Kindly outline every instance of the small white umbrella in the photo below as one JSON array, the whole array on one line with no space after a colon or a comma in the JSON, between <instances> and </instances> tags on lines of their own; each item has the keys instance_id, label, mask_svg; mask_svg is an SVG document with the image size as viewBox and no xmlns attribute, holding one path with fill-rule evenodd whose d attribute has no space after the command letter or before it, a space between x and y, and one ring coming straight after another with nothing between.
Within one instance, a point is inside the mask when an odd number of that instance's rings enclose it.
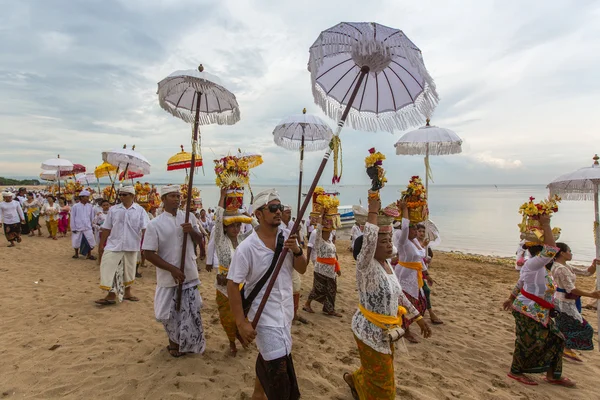
<instances>
[{"instance_id":1,"label":"small white umbrella","mask_svg":"<svg viewBox=\"0 0 600 400\"><path fill-rule=\"evenodd\" d=\"M344 22L322 32L311 47L308 68L311 74L312 90L315 103L331 118L339 120L328 151L326 151L292 229L292 233L296 232L330 156L334 152L334 181L338 181L337 160L341 144L339 136L346 121L356 130L369 131L387 131L392 132L396 129L404 129L422 123L426 115L431 115L437 102L437 95L433 81L425 67L420 50L402 31L374 23L348 23ZM287 253L287 248L282 251L252 324L256 327Z\"/></svg>"},{"instance_id":2,"label":"small white umbrella","mask_svg":"<svg viewBox=\"0 0 600 400\"><path fill-rule=\"evenodd\" d=\"M239 106L234 94L225 88L217 77L204 71L204 67L200 65L197 70L176 71L158 83L157 95L160 106L172 115L192 124L192 156L190 161L192 166L196 165L196 156L201 156L200 145L200 133L199 126L215 123L221 125L233 125L240 120ZM187 233L184 233L180 269L184 272L185 264L185 256L187 244ZM192 196L187 196L185 222L188 223ZM181 301L182 283L179 283L176 308L179 312ZM191 168L188 183L188 189L191 193L193 186L194 168Z\"/></svg>"},{"instance_id":3,"label":"small white umbrella","mask_svg":"<svg viewBox=\"0 0 600 400\"><path fill-rule=\"evenodd\" d=\"M57 158L49 159L45 161L41 164L41 169L49 171L55 171L57 177L58 185L58 193L60 197L60 179L58 179L61 171L73 171L73 163L68 160L60 158L60 155L57 155Z\"/></svg>"},{"instance_id":4,"label":"small white umbrella","mask_svg":"<svg viewBox=\"0 0 600 400\"><path fill-rule=\"evenodd\" d=\"M558 195L565 200L594 200L594 235L596 258L600 260L600 224L599 201L600 171L600 166L599 162L600 158L597 154L593 158L594 162L592 166L582 168L570 173L565 174L555 179L547 186L551 195ZM600 290L600 279L596 279L596 290ZM600 307L598 307L598 323L600 327Z\"/></svg>"},{"instance_id":5,"label":"small white umbrella","mask_svg":"<svg viewBox=\"0 0 600 400\"><path fill-rule=\"evenodd\" d=\"M150 174L150 168L151 166L148 160L140 153L135 150L135 144L131 149L127 149L125 144L122 149L116 149L111 151L103 152L102 157L103 161L117 167L117 174L120 168L125 171L129 171L146 175Z\"/></svg>"},{"instance_id":6,"label":"small white umbrella","mask_svg":"<svg viewBox=\"0 0 600 400\"><path fill-rule=\"evenodd\" d=\"M445 155L458 154L462 152L462 140L456 133L449 129L429 125L429 119L427 119L426 125L418 129L406 133L396 142L395 146L397 155L425 155L426 181L426 191L428 194L428 182L431 177L431 170L429 160L429 155Z\"/></svg>"},{"instance_id":7,"label":"small white umbrella","mask_svg":"<svg viewBox=\"0 0 600 400\"><path fill-rule=\"evenodd\" d=\"M80 173L75 176L76 183L77 182L81 184L85 184L89 187L91 187L90 182L91 181L93 182L95 179L97 182L97 188L99 193L100 193L100 189L99 182L95 177L95 175L92 171L92 173Z\"/></svg>"},{"instance_id":8,"label":"small white umbrella","mask_svg":"<svg viewBox=\"0 0 600 400\"><path fill-rule=\"evenodd\" d=\"M314 115L306 114L306 109L303 109L303 113L286 117L276 126L273 132L274 140L275 144L288 150L300 152L299 181L297 209L296 211L299 216L300 209L303 173L303 165L304 151L315 151L324 150L329 144L333 135L332 131L328 124L319 117Z\"/></svg>"},{"instance_id":9,"label":"small white umbrella","mask_svg":"<svg viewBox=\"0 0 600 400\"><path fill-rule=\"evenodd\" d=\"M40 179L53 182L61 181L65 181L69 179L71 177L67 176L59 176L59 175L58 171L54 170L44 170L46 171L42 171L39 175Z\"/></svg>"}]
</instances>

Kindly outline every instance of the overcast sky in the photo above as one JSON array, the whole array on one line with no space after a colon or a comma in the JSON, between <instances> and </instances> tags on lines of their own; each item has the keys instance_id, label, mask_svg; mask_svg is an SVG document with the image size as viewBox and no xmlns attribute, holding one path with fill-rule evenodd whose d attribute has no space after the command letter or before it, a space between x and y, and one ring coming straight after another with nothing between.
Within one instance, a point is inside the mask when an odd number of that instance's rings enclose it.
<instances>
[{"instance_id":1,"label":"overcast sky","mask_svg":"<svg viewBox=\"0 0 600 400\"><path fill-rule=\"evenodd\" d=\"M600 102L600 1L468 0L442 1L346 1L104 0L0 0L0 176L39 175L41 161L58 155L91 168L101 163L101 151L133 145L152 162L152 175L147 179L182 181L182 173L166 173L166 160L186 144L189 150L190 126L159 108L156 93L157 82L175 70L196 68L200 62L238 97L242 118L235 126L202 126L203 153L207 167L198 183L213 183L212 159L240 148L262 154L266 164L254 170L254 184L296 182L298 155L274 146L271 130L284 116L300 113L303 106L335 127L335 121L326 118L313 102L307 65L309 48L320 32L342 21L372 21L402 30L422 51L425 64L435 80L441 100L431 123L454 130L464 139L462 155L437 157L430 160L436 184L474 184L546 183L558 175L591 164L594 153L600 151L598 109ZM393 144L402 135L343 130L344 185L368 182L362 163L368 148L374 146L388 156L384 165L391 183L402 184L413 174L424 174L421 156L395 156ZM306 175L313 176L322 154L307 154ZM323 177L330 180L332 173L330 164Z\"/></svg>"}]
</instances>

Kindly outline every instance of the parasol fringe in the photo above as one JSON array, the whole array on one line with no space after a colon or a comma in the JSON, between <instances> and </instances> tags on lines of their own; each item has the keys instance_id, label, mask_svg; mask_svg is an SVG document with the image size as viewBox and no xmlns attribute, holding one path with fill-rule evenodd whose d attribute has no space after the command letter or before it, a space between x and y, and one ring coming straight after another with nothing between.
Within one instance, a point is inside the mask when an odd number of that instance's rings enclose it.
<instances>
[{"instance_id":1,"label":"parasol fringe","mask_svg":"<svg viewBox=\"0 0 600 400\"><path fill-rule=\"evenodd\" d=\"M191 89L210 97L213 96L219 99L220 103L230 108L220 112L212 111L208 114L204 112L200 111L199 120L200 125L216 124L223 125L232 125L236 123L240 120L240 110L235 95L219 85L214 83L191 77L183 80L179 77L167 77L158 84L161 89L158 93L159 101L159 105L166 111L176 117L184 120L189 123L194 123L195 119L195 110L180 110L166 100L169 95Z\"/></svg>"},{"instance_id":2,"label":"parasol fringe","mask_svg":"<svg viewBox=\"0 0 600 400\"><path fill-rule=\"evenodd\" d=\"M301 141L296 140L292 140L285 138L274 136L274 143L281 147L291 151L299 151L301 147ZM326 149L329 145L329 141L320 140L318 141L311 141L305 140L304 146L304 150L308 152L314 151L318 151Z\"/></svg>"},{"instance_id":3,"label":"parasol fringe","mask_svg":"<svg viewBox=\"0 0 600 400\"><path fill-rule=\"evenodd\" d=\"M415 100L414 104L408 105L397 111L390 111L377 114L370 112L361 112L353 108L350 111L346 123L352 128L356 130L375 132L380 131L386 131L392 133L397 129L404 130L416 125L422 124L424 120L424 115L428 115L433 112L439 100L434 88L426 83L423 91ZM327 116L337 121L341 116L343 109L340 103L327 95L320 85L314 84L312 88L315 103L322 109Z\"/></svg>"},{"instance_id":4,"label":"parasol fringe","mask_svg":"<svg viewBox=\"0 0 600 400\"><path fill-rule=\"evenodd\" d=\"M558 195L564 200L575 201L594 201L594 196L593 192L583 190L579 191L571 188L567 189L557 189L549 186L551 196Z\"/></svg>"},{"instance_id":5,"label":"parasol fringe","mask_svg":"<svg viewBox=\"0 0 600 400\"><path fill-rule=\"evenodd\" d=\"M461 153L461 143L437 142L404 142L395 144L397 155L426 155L426 146L429 145L429 155L449 155Z\"/></svg>"}]
</instances>

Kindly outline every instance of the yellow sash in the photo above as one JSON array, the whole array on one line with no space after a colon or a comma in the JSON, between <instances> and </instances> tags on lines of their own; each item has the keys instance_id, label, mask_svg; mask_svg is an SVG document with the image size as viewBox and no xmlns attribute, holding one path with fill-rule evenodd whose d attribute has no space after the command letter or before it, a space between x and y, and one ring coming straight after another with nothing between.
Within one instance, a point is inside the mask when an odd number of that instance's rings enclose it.
<instances>
[{"instance_id":1,"label":"yellow sash","mask_svg":"<svg viewBox=\"0 0 600 400\"><path fill-rule=\"evenodd\" d=\"M424 284L423 279L423 272L422 274L423 264L420 262L405 262L398 260L398 264L406 268L411 269L417 271L418 281L418 288L422 288Z\"/></svg>"},{"instance_id":2,"label":"yellow sash","mask_svg":"<svg viewBox=\"0 0 600 400\"><path fill-rule=\"evenodd\" d=\"M386 330L394 326L402 327L402 316L406 314L407 310L401 306L398 307L398 312L397 316L389 316L380 314L370 311L365 308L359 303L358 305L360 312L364 315L367 320L383 330Z\"/></svg>"},{"instance_id":3,"label":"yellow sash","mask_svg":"<svg viewBox=\"0 0 600 400\"><path fill-rule=\"evenodd\" d=\"M223 275L227 275L229 268L227 268L221 265L219 265L218 269L218 273ZM244 283L240 283L239 286L239 290L241 290L244 285Z\"/></svg>"}]
</instances>

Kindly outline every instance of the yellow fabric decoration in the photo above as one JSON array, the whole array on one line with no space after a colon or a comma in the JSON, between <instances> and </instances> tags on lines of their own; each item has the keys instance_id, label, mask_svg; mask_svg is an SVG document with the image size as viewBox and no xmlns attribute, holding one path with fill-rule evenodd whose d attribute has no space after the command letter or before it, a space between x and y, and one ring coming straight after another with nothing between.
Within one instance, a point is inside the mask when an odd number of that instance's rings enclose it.
<instances>
[{"instance_id":1,"label":"yellow fabric decoration","mask_svg":"<svg viewBox=\"0 0 600 400\"><path fill-rule=\"evenodd\" d=\"M417 271L418 279L418 285L420 289L424 286L422 268L423 270L423 264L420 262L405 262L398 260L398 264L406 268L412 269Z\"/></svg>"},{"instance_id":2,"label":"yellow fabric decoration","mask_svg":"<svg viewBox=\"0 0 600 400\"><path fill-rule=\"evenodd\" d=\"M334 135L330 143L330 147L333 151L334 171L334 175L332 179L332 184L338 183L340 182L343 171L342 153L341 140L338 136ZM338 165L338 160L339 162L339 168Z\"/></svg>"},{"instance_id":3,"label":"yellow fabric decoration","mask_svg":"<svg viewBox=\"0 0 600 400\"><path fill-rule=\"evenodd\" d=\"M221 265L219 265L218 269L218 273L222 275L227 275L229 268L227 268ZM241 290L244 285L244 283L240 283L239 286L239 290Z\"/></svg>"},{"instance_id":4,"label":"yellow fabric decoration","mask_svg":"<svg viewBox=\"0 0 600 400\"><path fill-rule=\"evenodd\" d=\"M358 307L360 311L365 317L367 320L376 326L384 330L390 329L390 328L395 326L402 327L402 316L408 313L405 307L399 306L397 316L389 316L380 314L370 311L365 308L359 302Z\"/></svg>"}]
</instances>

